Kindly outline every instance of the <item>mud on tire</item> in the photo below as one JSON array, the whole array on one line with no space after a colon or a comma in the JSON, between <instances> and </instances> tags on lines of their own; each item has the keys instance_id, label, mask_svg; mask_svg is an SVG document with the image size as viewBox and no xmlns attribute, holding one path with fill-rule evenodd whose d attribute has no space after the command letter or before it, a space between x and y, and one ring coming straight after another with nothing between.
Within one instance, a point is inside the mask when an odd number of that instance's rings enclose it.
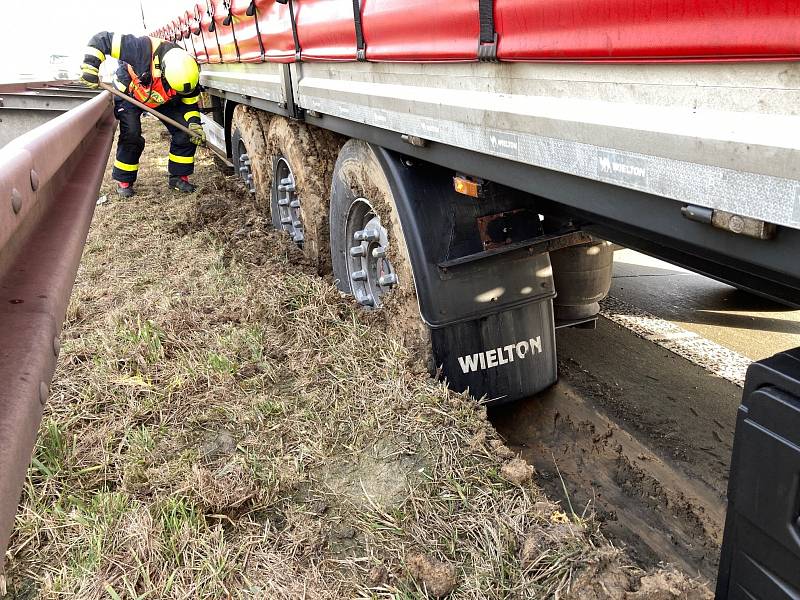
<instances>
[{"instance_id":1,"label":"mud on tire","mask_svg":"<svg viewBox=\"0 0 800 600\"><path fill-rule=\"evenodd\" d=\"M269 124L270 116L262 111L243 105L237 105L234 110L232 121L231 150L235 174L240 175L242 149L249 157L249 168L252 175L252 181L257 205L263 209L268 210L269 206L271 177L271 170L265 133Z\"/></svg>"},{"instance_id":2,"label":"mud on tire","mask_svg":"<svg viewBox=\"0 0 800 600\"><path fill-rule=\"evenodd\" d=\"M336 156L344 140L333 133L277 116L271 118L266 134L271 182L271 196L270 200L273 225L278 229L294 231L292 223L282 223L281 218L290 218L299 223L298 229L302 232L301 246L306 257L320 274L330 273L330 254L328 244L329 233L328 218L328 198ZM291 173L293 189L289 195L278 187L285 184L275 178L276 172L280 176ZM296 207L289 211L287 207L278 207L279 200L291 200Z\"/></svg>"},{"instance_id":3,"label":"mud on tire","mask_svg":"<svg viewBox=\"0 0 800 600\"><path fill-rule=\"evenodd\" d=\"M387 327L399 333L409 348L420 356L428 364L431 359L430 332L420 317L411 264L405 240L389 182L375 154L369 144L360 140L351 139L342 148L336 162L331 189L330 212L330 243L333 272L337 286L342 292L355 295L358 303L382 308ZM396 284L380 289L374 303L364 302L365 284L353 281L354 273L361 268L358 257L353 256L353 248L358 246L358 239L353 237L353 222L376 223L374 216L379 222L386 240L363 245L371 251L379 244L386 244L386 256L391 266L387 271L397 276Z\"/></svg>"}]
</instances>

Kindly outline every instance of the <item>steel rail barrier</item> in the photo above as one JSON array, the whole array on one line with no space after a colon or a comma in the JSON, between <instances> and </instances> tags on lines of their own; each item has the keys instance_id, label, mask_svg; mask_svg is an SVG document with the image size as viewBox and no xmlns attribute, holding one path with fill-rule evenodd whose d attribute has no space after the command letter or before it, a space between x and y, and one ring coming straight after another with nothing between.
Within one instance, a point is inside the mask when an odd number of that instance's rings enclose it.
<instances>
[{"instance_id":1,"label":"steel rail barrier","mask_svg":"<svg viewBox=\"0 0 800 600\"><path fill-rule=\"evenodd\" d=\"M61 82L35 82L0 84L0 136L0 148L25 133L94 97L98 92L71 82L59 81Z\"/></svg>"},{"instance_id":2,"label":"steel rail barrier","mask_svg":"<svg viewBox=\"0 0 800 600\"><path fill-rule=\"evenodd\" d=\"M112 112L109 94L104 93L14 140L0 150L0 569L7 548L23 486L60 348L59 336L108 157L116 124Z\"/></svg>"}]
</instances>

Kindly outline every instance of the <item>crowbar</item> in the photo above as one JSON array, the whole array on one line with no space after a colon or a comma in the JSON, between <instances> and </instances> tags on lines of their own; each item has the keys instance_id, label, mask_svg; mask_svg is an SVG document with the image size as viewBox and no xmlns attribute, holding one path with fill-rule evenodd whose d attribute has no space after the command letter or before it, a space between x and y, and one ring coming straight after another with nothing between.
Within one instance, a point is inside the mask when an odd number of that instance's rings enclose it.
<instances>
[{"instance_id":1,"label":"crowbar","mask_svg":"<svg viewBox=\"0 0 800 600\"><path fill-rule=\"evenodd\" d=\"M99 84L101 88L110 92L114 95L151 114L162 121L171 125L188 134L192 138L198 137L191 129L169 117L158 112L154 109L125 94L109 84L101 81Z\"/></svg>"}]
</instances>

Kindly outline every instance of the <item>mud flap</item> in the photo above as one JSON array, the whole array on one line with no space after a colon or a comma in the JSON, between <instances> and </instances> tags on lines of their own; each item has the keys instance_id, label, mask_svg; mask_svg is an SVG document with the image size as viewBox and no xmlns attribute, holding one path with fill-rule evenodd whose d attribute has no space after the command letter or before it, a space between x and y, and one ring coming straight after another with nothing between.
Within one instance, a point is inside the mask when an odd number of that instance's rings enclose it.
<instances>
[{"instance_id":1,"label":"mud flap","mask_svg":"<svg viewBox=\"0 0 800 600\"><path fill-rule=\"evenodd\" d=\"M751 365L747 375L742 403L738 413L728 493L729 502L716 595L717 600L729 599L766 600L780 599L793 600L800 598L800 347Z\"/></svg>"},{"instance_id":2,"label":"mud flap","mask_svg":"<svg viewBox=\"0 0 800 600\"><path fill-rule=\"evenodd\" d=\"M453 188L453 172L430 164L416 162L379 147L373 148L391 186L412 266L421 316L431 330L434 360L451 387L459 392L469 389L471 396L497 402L510 401L532 395L555 383L557 376L552 299L555 294L549 255L523 252L488 257L453 266L457 259L474 255L486 249L479 227L485 217L513 213L514 217L502 227L505 244L511 244L543 233L533 196L497 186L483 197L476 199L457 194Z\"/></svg>"},{"instance_id":3,"label":"mud flap","mask_svg":"<svg viewBox=\"0 0 800 600\"><path fill-rule=\"evenodd\" d=\"M468 390L473 397L485 399L488 403L499 404L531 395L548 387L557 381L557 372L552 301L548 299L527 304L521 307L440 328L432 329L431 333L434 355L446 376L451 388L458 391Z\"/></svg>"}]
</instances>

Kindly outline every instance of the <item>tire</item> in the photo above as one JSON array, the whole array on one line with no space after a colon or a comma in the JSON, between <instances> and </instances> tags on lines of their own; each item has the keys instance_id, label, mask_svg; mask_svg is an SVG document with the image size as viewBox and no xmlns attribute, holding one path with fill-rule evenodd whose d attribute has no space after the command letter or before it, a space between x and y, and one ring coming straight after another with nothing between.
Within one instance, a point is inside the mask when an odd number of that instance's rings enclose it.
<instances>
[{"instance_id":1,"label":"tire","mask_svg":"<svg viewBox=\"0 0 800 600\"><path fill-rule=\"evenodd\" d=\"M431 355L430 332L420 317L411 262L388 178L371 147L365 141L351 139L341 148L334 170L330 202L330 243L333 274L340 291L354 296L358 303L370 309L379 309L384 312L387 328L400 335L406 346L430 364ZM383 286L376 283L382 274L396 275L396 284ZM360 236L358 232L369 232L379 223L381 230L377 238ZM376 257L372 253L377 248L385 248L386 264ZM354 248L362 248L360 256L353 256ZM361 274L366 274L367 280L360 280Z\"/></svg>"},{"instance_id":2,"label":"tire","mask_svg":"<svg viewBox=\"0 0 800 600\"><path fill-rule=\"evenodd\" d=\"M265 210L269 210L269 203L271 184L271 172L264 125L266 119L267 124L270 116L263 112L244 105L237 105L234 110L232 121L231 148L232 157L235 173L245 179L247 175L252 176L250 180L244 182L255 195L257 205ZM241 160L242 154L246 154L249 158L248 164L244 165ZM240 169L245 166L247 170L244 174Z\"/></svg>"},{"instance_id":3,"label":"tire","mask_svg":"<svg viewBox=\"0 0 800 600\"><path fill-rule=\"evenodd\" d=\"M270 207L273 225L276 229L286 231L302 249L306 258L316 269L319 274L330 274L330 262L328 214L328 198L335 159L343 140L330 132L276 116L271 118L266 135L270 168Z\"/></svg>"}]
</instances>

